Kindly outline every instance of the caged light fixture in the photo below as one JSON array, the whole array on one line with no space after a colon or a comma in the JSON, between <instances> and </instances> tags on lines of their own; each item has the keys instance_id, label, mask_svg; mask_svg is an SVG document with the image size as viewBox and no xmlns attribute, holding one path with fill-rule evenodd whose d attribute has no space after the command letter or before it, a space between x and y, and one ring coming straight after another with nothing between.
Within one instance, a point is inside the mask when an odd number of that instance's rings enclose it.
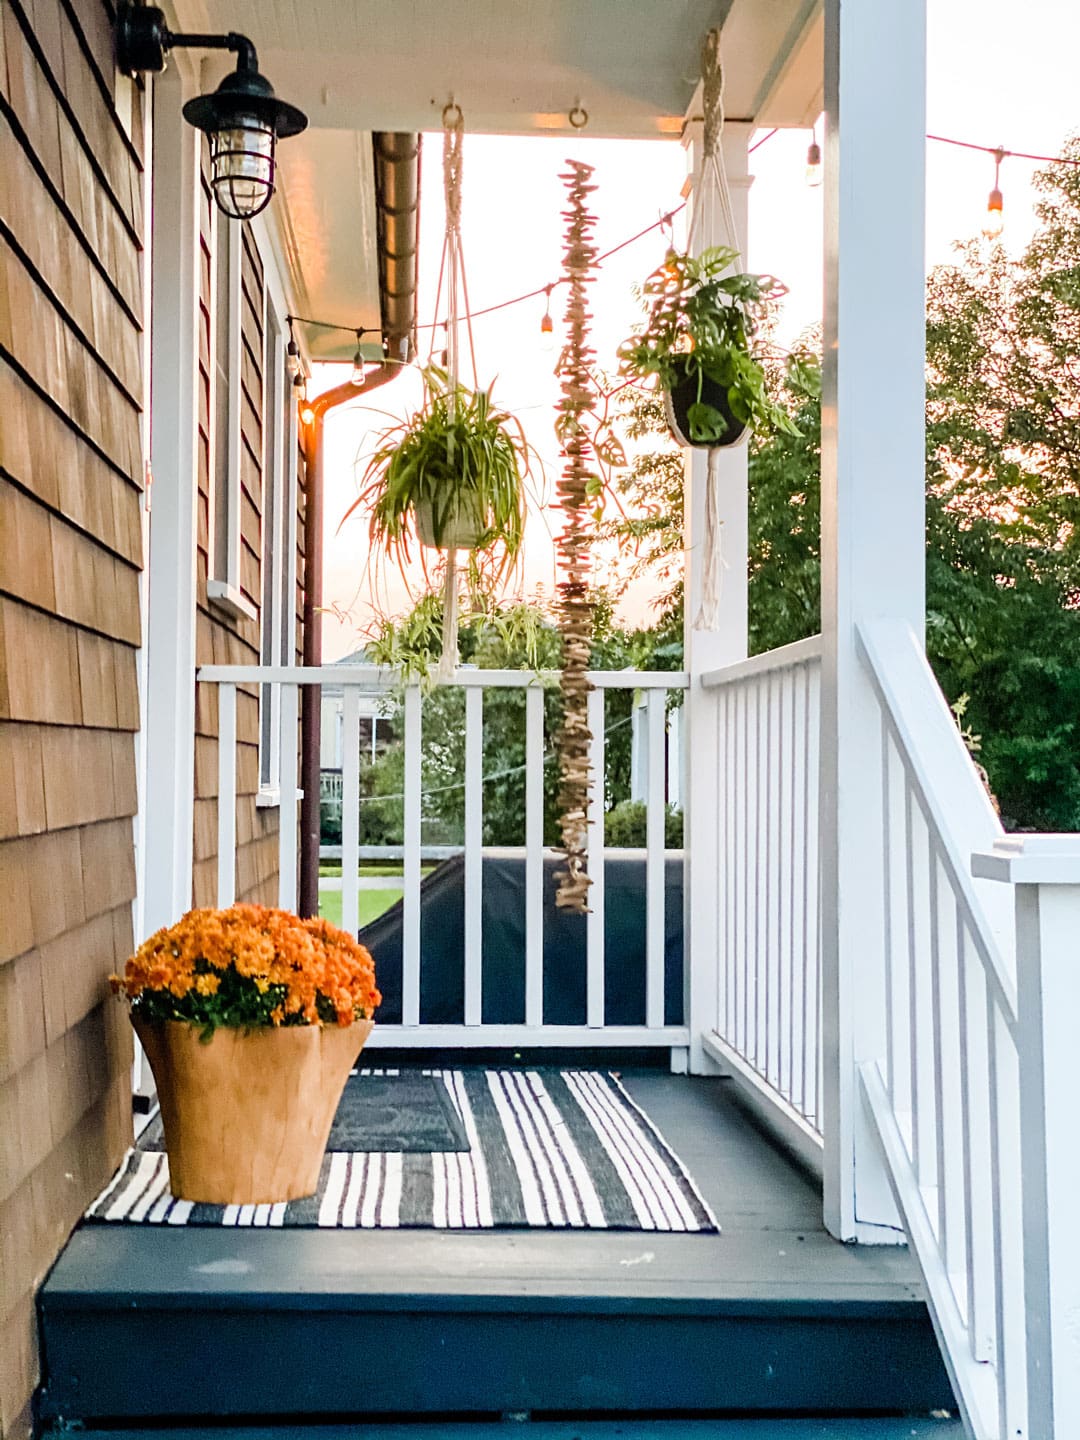
<instances>
[{"instance_id":1,"label":"caged light fixture","mask_svg":"<svg viewBox=\"0 0 1080 1440\"><path fill-rule=\"evenodd\" d=\"M124 3L118 9L115 34L117 66L127 74L163 71L168 53L175 48L221 49L237 54L237 69L222 80L215 92L190 99L182 108L185 120L208 135L211 154L211 184L217 205L230 218L249 220L266 208L274 192L276 141L302 133L308 122L303 111L278 99L269 81L259 73L256 48L245 36L232 32L221 34L180 34L169 31L163 11L157 7Z\"/></svg>"}]
</instances>

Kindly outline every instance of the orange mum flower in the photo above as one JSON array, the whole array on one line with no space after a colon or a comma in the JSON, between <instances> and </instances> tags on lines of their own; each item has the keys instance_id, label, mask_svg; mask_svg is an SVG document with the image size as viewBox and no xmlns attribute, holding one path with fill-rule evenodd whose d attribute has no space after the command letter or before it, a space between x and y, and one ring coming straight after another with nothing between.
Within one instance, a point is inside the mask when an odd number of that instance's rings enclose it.
<instances>
[{"instance_id":1,"label":"orange mum flower","mask_svg":"<svg viewBox=\"0 0 1080 1440\"><path fill-rule=\"evenodd\" d=\"M349 1024L371 1016L381 1000L371 954L350 935L320 919L303 919L287 911L240 903L226 910L194 909L176 924L149 937L127 962L123 976L111 976L112 985L151 1018L175 1018L206 1025Z\"/></svg>"}]
</instances>

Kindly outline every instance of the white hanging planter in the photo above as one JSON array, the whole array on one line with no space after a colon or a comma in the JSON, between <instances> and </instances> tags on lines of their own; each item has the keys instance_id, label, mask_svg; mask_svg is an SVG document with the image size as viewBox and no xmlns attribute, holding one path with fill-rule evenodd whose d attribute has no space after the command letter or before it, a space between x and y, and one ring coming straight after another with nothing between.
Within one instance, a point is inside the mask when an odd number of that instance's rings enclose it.
<instances>
[{"instance_id":1,"label":"white hanging planter","mask_svg":"<svg viewBox=\"0 0 1080 1440\"><path fill-rule=\"evenodd\" d=\"M473 504L463 497L449 509L443 520L441 536L437 536L433 501L418 501L415 506L415 516L418 538L423 546L443 550L472 550L478 547L488 528L487 517Z\"/></svg>"}]
</instances>

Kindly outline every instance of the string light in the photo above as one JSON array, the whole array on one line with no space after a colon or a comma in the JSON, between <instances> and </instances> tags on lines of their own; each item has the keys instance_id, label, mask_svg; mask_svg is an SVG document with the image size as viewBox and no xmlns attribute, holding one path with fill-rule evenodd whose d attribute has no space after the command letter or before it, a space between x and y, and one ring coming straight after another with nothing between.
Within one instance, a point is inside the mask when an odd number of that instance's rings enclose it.
<instances>
[{"instance_id":1,"label":"string light","mask_svg":"<svg viewBox=\"0 0 1080 1440\"><path fill-rule=\"evenodd\" d=\"M1000 147L994 151L995 168L994 183L988 198L987 211L983 226L983 235L990 239L995 239L1001 235L1003 227L1003 198L1000 186L1000 166L1006 152Z\"/></svg>"},{"instance_id":2,"label":"string light","mask_svg":"<svg viewBox=\"0 0 1080 1440\"><path fill-rule=\"evenodd\" d=\"M300 353L293 329L293 322L290 316L288 321L289 339L286 349L288 369L294 377L300 369Z\"/></svg>"},{"instance_id":3,"label":"string light","mask_svg":"<svg viewBox=\"0 0 1080 1440\"><path fill-rule=\"evenodd\" d=\"M541 348L546 353L554 349L554 328L553 321L550 311L550 299L553 287L550 283L545 288L545 310L540 322L541 342Z\"/></svg>"},{"instance_id":4,"label":"string light","mask_svg":"<svg viewBox=\"0 0 1080 1440\"><path fill-rule=\"evenodd\" d=\"M1002 159L1011 157L1040 163L1080 167L1080 158L1012 151L999 146L983 145L934 134L926 134L926 140L990 154L999 166ZM546 297L564 281L558 280L458 317L462 320L476 319L542 296ZM597 263L603 261L658 229L665 228L671 231L673 218L686 208L685 201L654 222L598 256ZM290 315L287 319L291 329L294 322L318 328L347 333L356 333L354 327L307 317ZM819 180L811 178L810 170L821 166L820 150L815 133L807 154L807 183L817 186ZM750 147L748 153L753 153L779 132L778 128L767 132ZM290 361L299 364L299 349L291 339L288 349ZM419 324L416 329L433 330L446 323L438 320ZM1001 215L1000 190L995 184L996 196L991 192L991 200L997 199L999 203L988 207Z\"/></svg>"},{"instance_id":5,"label":"string light","mask_svg":"<svg viewBox=\"0 0 1080 1440\"><path fill-rule=\"evenodd\" d=\"M820 146L817 139L816 126L812 132L812 139L807 151L805 178L807 185L811 187L816 187L821 185L823 177L822 154Z\"/></svg>"},{"instance_id":6,"label":"string light","mask_svg":"<svg viewBox=\"0 0 1080 1440\"><path fill-rule=\"evenodd\" d=\"M356 329L356 349L354 354L351 381L352 385L358 388L362 388L366 380L366 374L362 349L362 337L364 333L363 329Z\"/></svg>"}]
</instances>

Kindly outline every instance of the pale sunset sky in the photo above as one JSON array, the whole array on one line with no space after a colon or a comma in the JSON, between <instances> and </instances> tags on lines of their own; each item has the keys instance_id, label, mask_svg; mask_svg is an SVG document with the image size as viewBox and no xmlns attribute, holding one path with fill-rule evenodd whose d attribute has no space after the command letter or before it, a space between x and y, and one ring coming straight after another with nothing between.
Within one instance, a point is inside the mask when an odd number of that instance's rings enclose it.
<instances>
[{"instance_id":1,"label":"pale sunset sky","mask_svg":"<svg viewBox=\"0 0 1080 1440\"><path fill-rule=\"evenodd\" d=\"M596 239L603 252L677 206L685 174L685 154L677 142L466 136L462 238L472 309L477 310L557 279L560 272L563 161L573 156L594 166ZM929 0L927 131L963 140L1052 156L1080 126L1075 57L1080 54L1080 4L1075 0L1029 0L1022 8L1002 0ZM372 395L370 405L338 412L327 423L325 583L324 653L330 661L361 645L375 606L395 614L410 604L403 580L383 557L368 568L366 520L357 513L338 531L338 522L353 497L371 431L416 405L422 387L414 370ZM781 130L753 154L747 269L775 273L788 287L779 337L786 342L821 318L821 191L804 183L807 132ZM474 321L479 382L496 382L496 399L517 415L546 464L549 499L560 463L551 425L558 384L553 375L566 290L555 290L552 301L557 343L553 354L541 346L542 297ZM927 142L927 268L950 258L953 243L979 233L994 175L990 156ZM603 264L592 287L593 341L600 365L614 368L614 349L641 314L630 288L663 258L665 242L659 230ZM443 229L441 136L425 138L421 213L420 317L430 321ZM1032 163L1009 158L1003 164L1004 245L1019 254L1033 229ZM531 507L521 591L552 590L553 550L543 514ZM626 618L647 620L650 596L644 591L630 600ZM317 367L315 387L341 382L341 367Z\"/></svg>"}]
</instances>

